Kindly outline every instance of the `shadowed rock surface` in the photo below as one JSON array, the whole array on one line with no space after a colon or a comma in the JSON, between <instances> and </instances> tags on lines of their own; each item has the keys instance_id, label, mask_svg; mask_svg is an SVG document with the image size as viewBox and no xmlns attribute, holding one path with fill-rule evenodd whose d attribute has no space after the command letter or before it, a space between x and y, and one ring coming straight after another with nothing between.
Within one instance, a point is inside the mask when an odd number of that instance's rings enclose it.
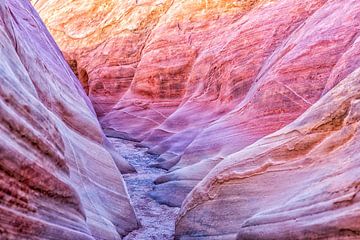
<instances>
[{"instance_id":1,"label":"shadowed rock surface","mask_svg":"<svg viewBox=\"0 0 360 240\"><path fill-rule=\"evenodd\" d=\"M1 0L0 5L0 180L0 239L118 239L139 226L120 172L127 173L135 170L115 150L105 137L96 118L95 113L87 97L40 18L28 1Z\"/></svg>"}]
</instances>

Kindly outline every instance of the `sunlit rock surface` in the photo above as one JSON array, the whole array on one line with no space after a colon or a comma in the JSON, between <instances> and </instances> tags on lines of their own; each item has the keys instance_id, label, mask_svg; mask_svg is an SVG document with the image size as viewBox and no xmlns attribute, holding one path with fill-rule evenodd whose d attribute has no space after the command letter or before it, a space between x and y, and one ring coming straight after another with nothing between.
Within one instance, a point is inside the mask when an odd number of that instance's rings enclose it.
<instances>
[{"instance_id":1,"label":"sunlit rock surface","mask_svg":"<svg viewBox=\"0 0 360 240\"><path fill-rule=\"evenodd\" d=\"M199 239L229 239L248 239L360 239L360 200L359 196L360 186L359 178L360 170L360 135L359 131L360 115L360 67L323 97L295 121L284 128L265 137L244 149L227 157L211 171L199 185L186 198L177 222L176 234L178 238L194 239L198 236L205 236Z\"/></svg>"},{"instance_id":2,"label":"sunlit rock surface","mask_svg":"<svg viewBox=\"0 0 360 240\"><path fill-rule=\"evenodd\" d=\"M122 157L116 154L112 146L105 138L90 102L43 23L29 2L25 0L1 0L0 5L0 180L0 239L119 239L128 232L137 228L138 224L127 193L120 171L127 172L134 170Z\"/></svg>"}]
</instances>

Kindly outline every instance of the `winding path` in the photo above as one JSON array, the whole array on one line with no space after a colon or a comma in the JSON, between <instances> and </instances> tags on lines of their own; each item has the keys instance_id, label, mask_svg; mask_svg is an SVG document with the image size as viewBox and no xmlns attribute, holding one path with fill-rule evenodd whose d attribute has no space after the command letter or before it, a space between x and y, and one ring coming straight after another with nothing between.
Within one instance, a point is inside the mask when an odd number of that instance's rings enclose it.
<instances>
[{"instance_id":1,"label":"winding path","mask_svg":"<svg viewBox=\"0 0 360 240\"><path fill-rule=\"evenodd\" d=\"M124 239L127 240L166 240L173 239L173 237L175 226L175 221L179 208L169 207L165 205L161 205L151 198L148 194L152 189L154 185L153 181L162 174L166 172L165 170L150 167L151 164L156 163L156 157L147 153L146 154L147 148L136 147L133 142L115 138L108 138L125 159L126 158L136 169L138 173L126 174L123 175L126 183L131 200L138 218L140 220L142 227L128 234Z\"/></svg>"}]
</instances>

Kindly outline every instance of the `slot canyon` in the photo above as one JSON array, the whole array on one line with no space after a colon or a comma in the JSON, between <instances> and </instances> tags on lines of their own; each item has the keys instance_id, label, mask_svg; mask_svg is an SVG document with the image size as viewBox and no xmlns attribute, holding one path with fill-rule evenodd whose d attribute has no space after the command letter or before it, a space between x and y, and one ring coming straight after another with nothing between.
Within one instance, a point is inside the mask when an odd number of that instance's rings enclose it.
<instances>
[{"instance_id":1,"label":"slot canyon","mask_svg":"<svg viewBox=\"0 0 360 240\"><path fill-rule=\"evenodd\" d=\"M360 0L27 0L0 0L0 240L119 240L280 240L305 239L360 240L360 29Z\"/></svg>"}]
</instances>

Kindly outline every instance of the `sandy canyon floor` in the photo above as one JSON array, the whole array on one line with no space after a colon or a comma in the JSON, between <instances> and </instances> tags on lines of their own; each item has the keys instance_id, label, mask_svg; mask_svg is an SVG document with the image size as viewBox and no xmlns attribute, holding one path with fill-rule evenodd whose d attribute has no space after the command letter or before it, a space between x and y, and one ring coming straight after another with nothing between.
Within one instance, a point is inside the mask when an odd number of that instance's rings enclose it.
<instances>
[{"instance_id":1,"label":"sandy canyon floor","mask_svg":"<svg viewBox=\"0 0 360 240\"><path fill-rule=\"evenodd\" d=\"M139 147L138 148L134 142L116 138L109 138L121 155L129 161L136 169L138 173L124 174L124 176L130 197L136 213L141 224L141 228L130 233L123 239L130 240L153 240L167 240L173 238L175 226L175 221L179 208L171 207L159 204L149 196L149 191L151 191L154 185L153 181L158 177L166 172L165 170L151 167L151 164L156 163L156 156L147 153L147 148Z\"/></svg>"}]
</instances>

